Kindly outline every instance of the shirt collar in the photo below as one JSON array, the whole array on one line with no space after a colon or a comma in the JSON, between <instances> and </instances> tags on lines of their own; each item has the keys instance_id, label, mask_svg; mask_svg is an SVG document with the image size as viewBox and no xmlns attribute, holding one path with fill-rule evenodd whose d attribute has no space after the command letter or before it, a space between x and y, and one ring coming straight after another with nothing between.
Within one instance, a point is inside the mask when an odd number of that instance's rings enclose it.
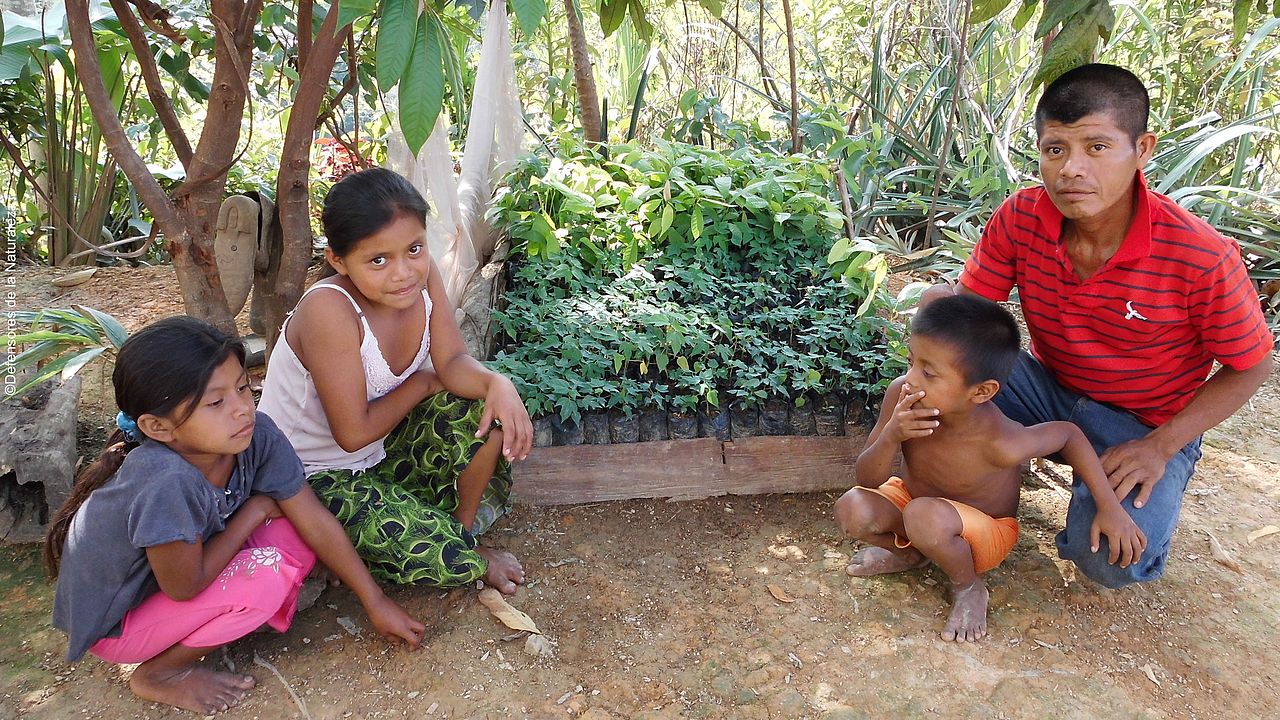
<instances>
[{"instance_id":1,"label":"shirt collar","mask_svg":"<svg viewBox=\"0 0 1280 720\"><path fill-rule=\"evenodd\" d=\"M1150 192L1144 175L1140 169L1136 174L1136 208L1129 228L1120 248L1106 265L1114 265L1133 259L1149 256L1151 248L1151 209ZM1034 206L1034 212L1050 237L1058 241L1064 217L1052 201L1047 191L1040 194ZM1066 251L1058 242L1058 251L1060 256Z\"/></svg>"}]
</instances>

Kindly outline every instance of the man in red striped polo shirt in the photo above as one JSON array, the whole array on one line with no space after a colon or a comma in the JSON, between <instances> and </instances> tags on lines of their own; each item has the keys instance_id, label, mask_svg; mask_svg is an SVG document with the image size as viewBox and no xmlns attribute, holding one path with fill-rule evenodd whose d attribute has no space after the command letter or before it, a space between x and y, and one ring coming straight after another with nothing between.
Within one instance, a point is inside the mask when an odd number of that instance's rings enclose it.
<instances>
[{"instance_id":1,"label":"man in red striped polo shirt","mask_svg":"<svg viewBox=\"0 0 1280 720\"><path fill-rule=\"evenodd\" d=\"M1162 195L1148 189L1142 174L1157 141L1147 129L1149 97L1141 81L1129 71L1112 65L1090 64L1065 73L1045 90L1035 113L1042 186L1018 192L1002 204L984 230L960 278L961 290L1004 302L1015 287L1030 332L1034 357L1026 354L995 401L1007 416L1026 425L1064 419L1079 424L1099 453L1118 498L1148 538L1147 552L1129 566L1107 564L1108 547L1090 551L1089 528L1097 509L1088 489L1076 478L1065 529L1055 538L1061 558L1072 560L1085 575L1110 588L1155 579L1162 575L1187 483L1200 456L1200 436L1236 411L1263 384L1271 369L1272 338L1236 244Z\"/></svg>"}]
</instances>

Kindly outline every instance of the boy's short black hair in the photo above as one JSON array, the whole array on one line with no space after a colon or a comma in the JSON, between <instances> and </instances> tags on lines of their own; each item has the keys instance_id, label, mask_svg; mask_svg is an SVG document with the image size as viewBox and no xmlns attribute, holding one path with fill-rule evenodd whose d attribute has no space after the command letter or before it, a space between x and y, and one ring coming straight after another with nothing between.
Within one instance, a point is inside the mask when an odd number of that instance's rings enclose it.
<instances>
[{"instance_id":1,"label":"boy's short black hair","mask_svg":"<svg viewBox=\"0 0 1280 720\"><path fill-rule=\"evenodd\" d=\"M1078 67L1063 74L1047 87L1036 106L1035 123L1037 134L1041 133L1046 120L1067 124L1073 123L1088 115L1105 112L1110 114L1117 126L1126 132L1135 143L1140 135L1146 132L1150 105L1149 94L1141 80L1130 71L1114 65L1095 63Z\"/></svg>"},{"instance_id":2,"label":"boy's short black hair","mask_svg":"<svg viewBox=\"0 0 1280 720\"><path fill-rule=\"evenodd\" d=\"M956 350L967 383L972 385L991 379L1004 384L1018 359L1020 351L1020 334L1016 321L1006 309L987 299L971 294L958 294L934 300L918 310L912 325L912 334L944 342Z\"/></svg>"}]
</instances>

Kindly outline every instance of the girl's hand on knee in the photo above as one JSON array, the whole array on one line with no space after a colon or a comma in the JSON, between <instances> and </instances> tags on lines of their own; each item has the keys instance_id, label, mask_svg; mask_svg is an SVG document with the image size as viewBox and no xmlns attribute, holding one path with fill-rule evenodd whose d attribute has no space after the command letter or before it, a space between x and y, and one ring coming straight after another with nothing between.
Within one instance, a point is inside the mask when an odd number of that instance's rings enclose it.
<instances>
[{"instance_id":1,"label":"girl's hand on knee","mask_svg":"<svg viewBox=\"0 0 1280 720\"><path fill-rule=\"evenodd\" d=\"M502 429L503 445L503 456L509 461L524 460L531 449L533 433L531 420L521 398L510 380L504 376L496 375L490 383L476 437L480 438L486 436L496 420Z\"/></svg>"},{"instance_id":2,"label":"girl's hand on knee","mask_svg":"<svg viewBox=\"0 0 1280 720\"><path fill-rule=\"evenodd\" d=\"M366 605L366 611L370 620L376 631L393 644L403 641L411 650L420 647L425 631L425 625L411 617L396 603L384 595Z\"/></svg>"}]
</instances>

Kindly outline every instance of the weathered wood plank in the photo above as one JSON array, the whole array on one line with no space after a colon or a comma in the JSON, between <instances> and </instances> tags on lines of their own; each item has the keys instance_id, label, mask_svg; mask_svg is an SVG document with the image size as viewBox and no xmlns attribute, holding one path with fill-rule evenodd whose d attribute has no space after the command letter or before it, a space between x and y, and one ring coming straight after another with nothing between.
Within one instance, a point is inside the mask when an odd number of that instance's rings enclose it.
<instances>
[{"instance_id":1,"label":"weathered wood plank","mask_svg":"<svg viewBox=\"0 0 1280 720\"><path fill-rule=\"evenodd\" d=\"M513 466L514 489L518 501L531 504L552 505L647 497L667 497L684 498L723 495L727 490L721 441L713 438L703 439L598 445L582 445L535 448L526 460Z\"/></svg>"},{"instance_id":2,"label":"weathered wood plank","mask_svg":"<svg viewBox=\"0 0 1280 720\"><path fill-rule=\"evenodd\" d=\"M854 483L854 463L865 442L865 436L815 437L765 436L738 439L724 443L724 456L729 479L729 494L793 493L846 489Z\"/></svg>"},{"instance_id":3,"label":"weathered wood plank","mask_svg":"<svg viewBox=\"0 0 1280 720\"><path fill-rule=\"evenodd\" d=\"M806 492L841 489L852 486L854 461L865 443L865 434L840 437L784 436L744 438L724 443L710 438L676 441L535 448L527 460L514 466L515 491L518 502L543 505L580 503L622 499L665 497L682 499L734 494Z\"/></svg>"}]
</instances>

